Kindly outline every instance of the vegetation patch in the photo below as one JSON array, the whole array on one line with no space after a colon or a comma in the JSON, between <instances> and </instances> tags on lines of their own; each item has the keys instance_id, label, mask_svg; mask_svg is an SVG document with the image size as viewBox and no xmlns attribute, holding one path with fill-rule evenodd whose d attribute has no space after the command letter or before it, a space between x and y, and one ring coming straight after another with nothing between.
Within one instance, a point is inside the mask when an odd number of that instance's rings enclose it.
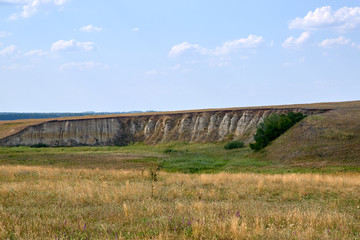
<instances>
[{"instance_id":1,"label":"vegetation patch","mask_svg":"<svg viewBox=\"0 0 360 240\"><path fill-rule=\"evenodd\" d=\"M244 147L244 143L242 141L234 140L235 141L228 142L224 147L224 149L229 150L235 149L242 148Z\"/></svg>"},{"instance_id":2,"label":"vegetation patch","mask_svg":"<svg viewBox=\"0 0 360 240\"><path fill-rule=\"evenodd\" d=\"M256 134L254 136L255 143L250 144L250 148L256 151L258 151L264 148L286 131L299 121L307 116L300 112L298 113L290 112L286 114L279 114L275 113L270 115L270 116L265 118L263 122L258 125Z\"/></svg>"},{"instance_id":3,"label":"vegetation patch","mask_svg":"<svg viewBox=\"0 0 360 240\"><path fill-rule=\"evenodd\" d=\"M31 148L43 148L50 147L46 144L42 143L37 143L39 144L32 145Z\"/></svg>"}]
</instances>

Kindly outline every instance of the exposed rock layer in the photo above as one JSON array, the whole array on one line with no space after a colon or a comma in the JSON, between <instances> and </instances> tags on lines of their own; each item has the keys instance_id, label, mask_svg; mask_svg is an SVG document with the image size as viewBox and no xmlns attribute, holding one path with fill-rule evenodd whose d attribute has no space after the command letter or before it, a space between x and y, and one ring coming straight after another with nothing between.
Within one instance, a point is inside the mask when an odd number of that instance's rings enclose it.
<instances>
[{"instance_id":1,"label":"exposed rock layer","mask_svg":"<svg viewBox=\"0 0 360 240\"><path fill-rule=\"evenodd\" d=\"M101 118L74 120L49 121L38 125L30 126L20 132L0 140L0 145L7 146L44 144L52 146L102 145L125 145L131 142L144 142L150 144L173 141L210 142L234 139L240 139L246 142L251 141L257 125L267 116L273 113L285 113L289 111L302 112L308 115L324 112L326 110L306 109L301 109L251 109L197 112L135 116L128 116L109 118Z\"/></svg>"}]
</instances>

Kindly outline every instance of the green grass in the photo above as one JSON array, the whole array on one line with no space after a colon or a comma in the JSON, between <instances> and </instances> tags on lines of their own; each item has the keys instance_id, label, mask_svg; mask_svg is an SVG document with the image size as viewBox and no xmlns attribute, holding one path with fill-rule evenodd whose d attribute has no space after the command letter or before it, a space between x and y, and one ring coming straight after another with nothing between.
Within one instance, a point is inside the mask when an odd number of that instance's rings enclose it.
<instances>
[{"instance_id":1,"label":"green grass","mask_svg":"<svg viewBox=\"0 0 360 240\"><path fill-rule=\"evenodd\" d=\"M194 143L172 142L172 143L153 145L147 145L139 143L123 147L114 146L94 147L55 147L41 148L19 147L0 147L0 165L44 166L70 168L101 169L146 169L152 166L160 166L164 171L171 172L193 173L242 172L269 173L273 174L280 173L308 173L360 172L360 166L354 166L341 165L333 166L319 166L307 165L307 163L293 165L278 161L263 160L261 155L254 156L251 150L247 147L239 149L225 150L224 147L225 143Z\"/></svg>"}]
</instances>

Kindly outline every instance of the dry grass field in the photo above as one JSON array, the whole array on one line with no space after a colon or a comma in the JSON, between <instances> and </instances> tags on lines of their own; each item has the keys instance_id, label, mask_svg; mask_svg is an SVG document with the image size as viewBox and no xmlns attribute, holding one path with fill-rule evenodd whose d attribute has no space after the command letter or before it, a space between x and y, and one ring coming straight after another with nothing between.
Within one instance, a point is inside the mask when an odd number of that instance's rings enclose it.
<instances>
[{"instance_id":1,"label":"dry grass field","mask_svg":"<svg viewBox=\"0 0 360 240\"><path fill-rule=\"evenodd\" d=\"M43 167L15 166L5 165L0 167L0 239L360 239L360 177L359 173L333 174L276 174L272 175L249 173L190 174L160 172L155 182L147 170L119 170Z\"/></svg>"}]
</instances>

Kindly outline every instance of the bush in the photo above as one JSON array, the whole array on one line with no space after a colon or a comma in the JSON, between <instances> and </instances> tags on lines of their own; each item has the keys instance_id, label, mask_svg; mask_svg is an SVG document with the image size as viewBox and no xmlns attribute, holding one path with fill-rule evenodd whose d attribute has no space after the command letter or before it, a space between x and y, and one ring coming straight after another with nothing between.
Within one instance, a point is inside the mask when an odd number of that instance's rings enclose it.
<instances>
[{"instance_id":1,"label":"bush","mask_svg":"<svg viewBox=\"0 0 360 240\"><path fill-rule=\"evenodd\" d=\"M244 143L240 141L233 141L229 142L223 147L227 150L235 149L244 147Z\"/></svg>"},{"instance_id":2,"label":"bush","mask_svg":"<svg viewBox=\"0 0 360 240\"><path fill-rule=\"evenodd\" d=\"M49 146L43 143L38 143L38 144L30 146L32 148L44 148L49 147Z\"/></svg>"},{"instance_id":3,"label":"bush","mask_svg":"<svg viewBox=\"0 0 360 240\"><path fill-rule=\"evenodd\" d=\"M256 134L254 136L255 143L250 144L250 148L256 151L260 150L266 147L270 142L278 137L295 124L307 116L299 112L299 113L290 112L287 114L273 114L265 118L263 122L258 125Z\"/></svg>"}]
</instances>

